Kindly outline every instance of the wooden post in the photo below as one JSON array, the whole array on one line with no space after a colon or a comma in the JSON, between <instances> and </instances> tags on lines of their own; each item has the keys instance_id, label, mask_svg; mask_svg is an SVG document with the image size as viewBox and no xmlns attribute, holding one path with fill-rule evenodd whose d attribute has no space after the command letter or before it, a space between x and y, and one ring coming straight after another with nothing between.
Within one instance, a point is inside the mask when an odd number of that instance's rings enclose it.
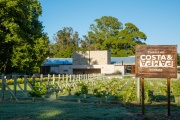
<instances>
[{"instance_id":1,"label":"wooden post","mask_svg":"<svg viewBox=\"0 0 180 120\"><path fill-rule=\"evenodd\" d=\"M60 82L61 77L59 73L58 78L58 84L59 86Z\"/></svg>"},{"instance_id":2,"label":"wooden post","mask_svg":"<svg viewBox=\"0 0 180 120\"><path fill-rule=\"evenodd\" d=\"M81 75L79 73L79 80L80 82Z\"/></svg>"},{"instance_id":3,"label":"wooden post","mask_svg":"<svg viewBox=\"0 0 180 120\"><path fill-rule=\"evenodd\" d=\"M2 91L2 102L4 99L5 86L4 82L5 82L4 74L2 74L2 89L1 87Z\"/></svg>"},{"instance_id":4,"label":"wooden post","mask_svg":"<svg viewBox=\"0 0 180 120\"><path fill-rule=\"evenodd\" d=\"M53 83L52 83L54 86L55 78L55 74L53 74Z\"/></svg>"},{"instance_id":5,"label":"wooden post","mask_svg":"<svg viewBox=\"0 0 180 120\"><path fill-rule=\"evenodd\" d=\"M24 91L26 94L27 90L27 75L24 75Z\"/></svg>"},{"instance_id":6,"label":"wooden post","mask_svg":"<svg viewBox=\"0 0 180 120\"><path fill-rule=\"evenodd\" d=\"M66 74L66 85L68 82L68 74Z\"/></svg>"},{"instance_id":7,"label":"wooden post","mask_svg":"<svg viewBox=\"0 0 180 120\"><path fill-rule=\"evenodd\" d=\"M86 74L84 74L84 81L86 81Z\"/></svg>"},{"instance_id":8,"label":"wooden post","mask_svg":"<svg viewBox=\"0 0 180 120\"><path fill-rule=\"evenodd\" d=\"M15 75L17 74L13 75L14 83L14 94L16 97L16 92L17 80L17 75Z\"/></svg>"},{"instance_id":9,"label":"wooden post","mask_svg":"<svg viewBox=\"0 0 180 120\"><path fill-rule=\"evenodd\" d=\"M70 83L72 79L72 75L70 73Z\"/></svg>"},{"instance_id":10,"label":"wooden post","mask_svg":"<svg viewBox=\"0 0 180 120\"><path fill-rule=\"evenodd\" d=\"M50 77L51 77L49 73L48 76L48 85L50 81Z\"/></svg>"},{"instance_id":11,"label":"wooden post","mask_svg":"<svg viewBox=\"0 0 180 120\"><path fill-rule=\"evenodd\" d=\"M62 76L63 84L64 82L64 73Z\"/></svg>"},{"instance_id":12,"label":"wooden post","mask_svg":"<svg viewBox=\"0 0 180 120\"><path fill-rule=\"evenodd\" d=\"M141 88L142 92L142 115L146 114L145 113L144 98L145 98L144 95L144 78L142 78L142 90Z\"/></svg>"},{"instance_id":13,"label":"wooden post","mask_svg":"<svg viewBox=\"0 0 180 120\"><path fill-rule=\"evenodd\" d=\"M167 96L168 94L167 98L168 96L168 102L167 100L168 104L168 116L172 115L170 113L170 78L167 78Z\"/></svg>"},{"instance_id":14,"label":"wooden post","mask_svg":"<svg viewBox=\"0 0 180 120\"><path fill-rule=\"evenodd\" d=\"M32 77L32 81L35 85L36 82L34 73Z\"/></svg>"},{"instance_id":15,"label":"wooden post","mask_svg":"<svg viewBox=\"0 0 180 120\"><path fill-rule=\"evenodd\" d=\"M140 106L141 102L141 101L140 98L141 100L140 96L141 92L140 94L140 78L137 78L137 102Z\"/></svg>"},{"instance_id":16,"label":"wooden post","mask_svg":"<svg viewBox=\"0 0 180 120\"><path fill-rule=\"evenodd\" d=\"M43 80L43 74L40 74L40 84L42 84Z\"/></svg>"}]
</instances>

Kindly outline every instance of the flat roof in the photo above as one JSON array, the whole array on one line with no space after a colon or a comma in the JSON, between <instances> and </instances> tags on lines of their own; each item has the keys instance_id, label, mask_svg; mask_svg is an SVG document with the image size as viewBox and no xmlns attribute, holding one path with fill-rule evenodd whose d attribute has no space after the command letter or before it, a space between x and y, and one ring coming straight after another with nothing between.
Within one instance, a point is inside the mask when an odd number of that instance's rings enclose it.
<instances>
[{"instance_id":1,"label":"flat roof","mask_svg":"<svg viewBox=\"0 0 180 120\"><path fill-rule=\"evenodd\" d=\"M72 65L73 62L71 61L73 61L72 58L50 58L46 60L42 65L42 66L57 65ZM126 64L135 64L135 57L133 56L131 57L111 57L111 64L123 64L121 63Z\"/></svg>"}]
</instances>

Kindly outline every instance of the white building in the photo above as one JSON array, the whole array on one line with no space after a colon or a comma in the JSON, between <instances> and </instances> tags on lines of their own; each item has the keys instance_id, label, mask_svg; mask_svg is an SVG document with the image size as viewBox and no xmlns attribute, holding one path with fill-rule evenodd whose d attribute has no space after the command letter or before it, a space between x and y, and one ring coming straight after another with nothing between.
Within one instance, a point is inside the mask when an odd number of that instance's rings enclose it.
<instances>
[{"instance_id":1,"label":"white building","mask_svg":"<svg viewBox=\"0 0 180 120\"><path fill-rule=\"evenodd\" d=\"M44 74L85 74L98 73L107 74L120 73L123 75L127 73L135 73L135 57L112 57L110 56L110 52L106 51L80 51L78 52L74 52L72 58L51 58L44 62L42 66L41 67L41 73Z\"/></svg>"}]
</instances>

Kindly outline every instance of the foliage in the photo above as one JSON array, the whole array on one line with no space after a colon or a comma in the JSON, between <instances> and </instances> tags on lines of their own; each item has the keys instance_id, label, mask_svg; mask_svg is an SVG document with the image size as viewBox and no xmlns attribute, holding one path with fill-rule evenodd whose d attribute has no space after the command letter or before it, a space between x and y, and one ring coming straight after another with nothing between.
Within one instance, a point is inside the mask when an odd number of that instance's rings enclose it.
<instances>
[{"instance_id":1,"label":"foliage","mask_svg":"<svg viewBox=\"0 0 180 120\"><path fill-rule=\"evenodd\" d=\"M30 83L33 89L33 90L28 93L33 97L41 97L43 94L44 96L47 90L46 87L46 85L42 83L32 82Z\"/></svg>"},{"instance_id":2,"label":"foliage","mask_svg":"<svg viewBox=\"0 0 180 120\"><path fill-rule=\"evenodd\" d=\"M178 81L174 82L172 82L172 83L171 87L172 85L171 89L173 94L176 95L180 95L180 82Z\"/></svg>"},{"instance_id":3,"label":"foliage","mask_svg":"<svg viewBox=\"0 0 180 120\"><path fill-rule=\"evenodd\" d=\"M142 41L147 39L145 34L138 29L135 25L131 23L127 23L125 24L125 28L123 30L123 23L119 22L117 18L110 16L102 16L101 18L97 19L94 20L95 24L91 24L90 27L90 31L88 31L87 35L84 35L82 39L78 38L79 36L78 32L73 32L73 29L70 27L65 27L61 30L60 30L55 34L53 43L49 45L51 49L50 52L51 52L50 56L52 57L56 57L67 58L72 57L73 50L74 51L82 50L80 51L89 50L108 50L112 53L111 57L127 56L134 55L135 53L135 46L139 44L146 44Z\"/></svg>"},{"instance_id":4,"label":"foliage","mask_svg":"<svg viewBox=\"0 0 180 120\"><path fill-rule=\"evenodd\" d=\"M103 16L99 19L95 19L96 24L91 24L90 26L90 30L92 30L88 32L88 36L85 36L86 39L83 41L82 42L84 48L89 48L90 50L90 48L94 50L96 50L107 49L104 47L111 47L109 46L114 39L114 38L118 33L121 28L122 30L122 23L117 20L119 19L109 16ZM87 46L88 45L90 46Z\"/></svg>"},{"instance_id":5,"label":"foliage","mask_svg":"<svg viewBox=\"0 0 180 120\"><path fill-rule=\"evenodd\" d=\"M141 44L146 44L141 40L146 40L146 35L137 28L134 24L130 23L126 23L125 26L125 28L118 33L118 38L115 42L115 39L112 44L112 56L125 56L134 55L135 53L135 46Z\"/></svg>"},{"instance_id":6,"label":"foliage","mask_svg":"<svg viewBox=\"0 0 180 120\"><path fill-rule=\"evenodd\" d=\"M0 45L1 49L0 54L0 72L3 73L10 73L15 72L28 73L39 72L39 67L48 55L49 51L48 44L49 43L47 35L43 32L43 28L42 24L38 19L38 18L42 13L42 9L40 4L38 0L26 1L28 0L1 0L0 3L0 40L1 38Z\"/></svg>"},{"instance_id":7,"label":"foliage","mask_svg":"<svg viewBox=\"0 0 180 120\"><path fill-rule=\"evenodd\" d=\"M177 54L177 65L180 66L180 54Z\"/></svg>"},{"instance_id":8,"label":"foliage","mask_svg":"<svg viewBox=\"0 0 180 120\"><path fill-rule=\"evenodd\" d=\"M76 96L80 96L81 95L81 91L77 91L74 93Z\"/></svg>"},{"instance_id":9,"label":"foliage","mask_svg":"<svg viewBox=\"0 0 180 120\"><path fill-rule=\"evenodd\" d=\"M81 91L78 90L74 93L77 97L77 102L81 103L80 102L80 99Z\"/></svg>"},{"instance_id":10,"label":"foliage","mask_svg":"<svg viewBox=\"0 0 180 120\"><path fill-rule=\"evenodd\" d=\"M77 85L77 89L75 93L75 94L78 98L81 94L84 94L84 98L86 98L86 96L88 93L88 87L89 85L87 83L83 82L80 81Z\"/></svg>"},{"instance_id":11,"label":"foliage","mask_svg":"<svg viewBox=\"0 0 180 120\"><path fill-rule=\"evenodd\" d=\"M84 82L82 82L77 85L81 87L81 93L84 94L88 94L88 85Z\"/></svg>"},{"instance_id":12,"label":"foliage","mask_svg":"<svg viewBox=\"0 0 180 120\"><path fill-rule=\"evenodd\" d=\"M93 91L94 96L101 98L100 99L100 105L102 102L102 98L105 97L107 101L107 98L110 94L109 89L107 88L105 84L100 84L100 86L95 87Z\"/></svg>"},{"instance_id":13,"label":"foliage","mask_svg":"<svg viewBox=\"0 0 180 120\"><path fill-rule=\"evenodd\" d=\"M66 90L66 92L67 90L70 97L72 89L71 87L67 87Z\"/></svg>"},{"instance_id":14,"label":"foliage","mask_svg":"<svg viewBox=\"0 0 180 120\"><path fill-rule=\"evenodd\" d=\"M73 33L73 29L70 27L64 27L63 30L59 30L54 37L54 42L55 42L54 44L50 44L51 51L50 52L50 56L53 57L69 58L72 57L72 52L77 50L78 48L78 40L79 40L78 36L78 32L75 31L75 33Z\"/></svg>"},{"instance_id":15,"label":"foliage","mask_svg":"<svg viewBox=\"0 0 180 120\"><path fill-rule=\"evenodd\" d=\"M57 83L52 84L48 83L46 86L48 94L49 93L54 93L52 92L58 93L60 90Z\"/></svg>"},{"instance_id":16,"label":"foliage","mask_svg":"<svg viewBox=\"0 0 180 120\"><path fill-rule=\"evenodd\" d=\"M14 79L6 79L6 83L9 85L13 85L14 83ZM18 78L17 81L19 84L23 84L24 82L24 78ZM41 81L40 78L35 78L36 83L37 82L40 82ZM33 80L33 78L28 78L28 80L27 78L28 82L32 82ZM0 78L0 86L2 81ZM47 81L47 79L43 80L46 81Z\"/></svg>"},{"instance_id":17,"label":"foliage","mask_svg":"<svg viewBox=\"0 0 180 120\"><path fill-rule=\"evenodd\" d=\"M110 50L113 57L120 56L125 56L134 55L135 53L135 46L139 44L146 44L142 42L142 40L146 40L146 35L137 28L134 24L130 23L127 23L126 22L124 30L122 23L118 21L119 20L115 18L110 16L103 16L99 19L97 19L95 20L96 24L91 24L90 26L90 30L92 31L89 31L87 36L84 36L84 40L81 41L81 45L84 50Z\"/></svg>"}]
</instances>

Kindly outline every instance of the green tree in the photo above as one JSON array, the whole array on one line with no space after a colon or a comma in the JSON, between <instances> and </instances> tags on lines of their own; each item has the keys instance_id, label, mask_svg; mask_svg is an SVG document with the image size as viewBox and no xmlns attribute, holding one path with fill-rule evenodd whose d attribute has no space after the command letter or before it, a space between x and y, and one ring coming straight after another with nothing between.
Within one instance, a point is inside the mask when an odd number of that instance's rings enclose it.
<instances>
[{"instance_id":1,"label":"green tree","mask_svg":"<svg viewBox=\"0 0 180 120\"><path fill-rule=\"evenodd\" d=\"M42 9L40 4L38 0L1 0L0 3L0 49L1 47L0 56L0 70L2 73L19 72L30 73L35 72L39 72L39 68L42 63L48 55L49 54L49 50L48 43L49 43L47 35L43 32L43 28L42 24L38 19L38 18L42 13Z\"/></svg>"},{"instance_id":2,"label":"green tree","mask_svg":"<svg viewBox=\"0 0 180 120\"><path fill-rule=\"evenodd\" d=\"M177 65L180 66L180 54L178 52L177 57Z\"/></svg>"},{"instance_id":3,"label":"green tree","mask_svg":"<svg viewBox=\"0 0 180 120\"><path fill-rule=\"evenodd\" d=\"M122 23L118 21L119 20L115 18L110 16L104 16L99 19L96 19L95 22L97 24L91 24L90 27L90 31L89 31L87 36L84 36L82 42L81 40L81 45L82 49L87 50L107 50L111 51L111 56L125 56L134 55L135 53L135 46L138 44L146 44L141 40L146 40L146 35L137 28L134 24L130 23L127 23L126 22L124 30Z\"/></svg>"},{"instance_id":4,"label":"green tree","mask_svg":"<svg viewBox=\"0 0 180 120\"><path fill-rule=\"evenodd\" d=\"M113 37L118 35L118 33L122 28L122 23L118 21L119 20L115 18L110 16L104 16L99 19L95 19L95 23L97 24L91 24L90 26L90 30L92 30L88 32L88 36L84 36L85 40L81 42L84 44L90 45L89 46L88 48L92 50L97 50L108 49L106 48L110 49L110 48L109 44L113 41L112 40ZM107 43L106 45L103 45L105 42ZM87 48L86 46L81 46L85 48L85 47ZM109 41L107 42L106 41Z\"/></svg>"},{"instance_id":5,"label":"green tree","mask_svg":"<svg viewBox=\"0 0 180 120\"><path fill-rule=\"evenodd\" d=\"M71 27L64 27L63 30L59 30L54 37L54 44L52 44L50 45L51 51L50 50L51 54L51 57L55 57L58 58L56 57L67 58L72 57L72 52L77 50L78 48L78 40L79 40L78 36L79 36L78 32L75 31L74 33L73 30Z\"/></svg>"},{"instance_id":6,"label":"green tree","mask_svg":"<svg viewBox=\"0 0 180 120\"><path fill-rule=\"evenodd\" d=\"M138 29L134 24L130 23L126 23L125 26L125 28L118 33L117 37L114 38L116 39L113 39L111 52L112 52L112 56L125 56L134 55L135 53L135 46L139 44L146 44L143 41L147 38L145 34Z\"/></svg>"}]
</instances>

